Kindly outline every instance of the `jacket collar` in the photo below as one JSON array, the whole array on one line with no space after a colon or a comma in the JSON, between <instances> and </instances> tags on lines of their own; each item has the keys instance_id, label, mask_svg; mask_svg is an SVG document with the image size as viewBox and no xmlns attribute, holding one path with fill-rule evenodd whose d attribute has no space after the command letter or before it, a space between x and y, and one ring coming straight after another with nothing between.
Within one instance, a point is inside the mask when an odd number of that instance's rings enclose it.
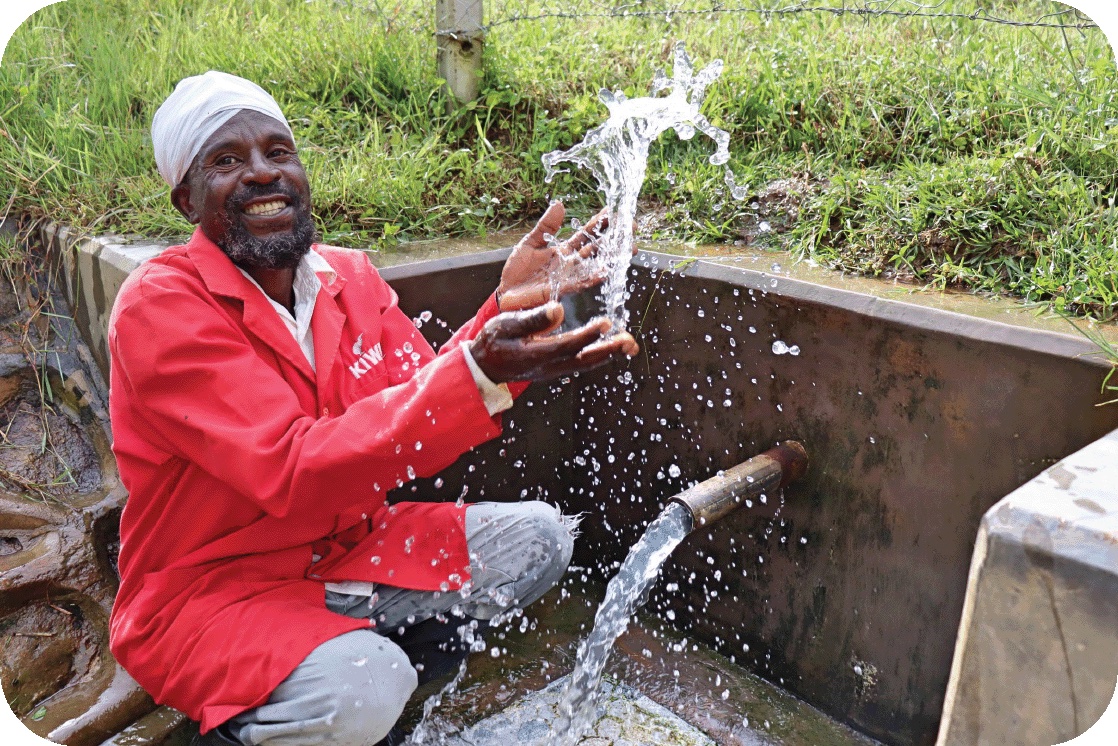
<instances>
[{"instance_id":1,"label":"jacket collar","mask_svg":"<svg viewBox=\"0 0 1118 746\"><path fill-rule=\"evenodd\" d=\"M311 382L316 382L316 376L301 349L263 292L239 270L222 250L202 233L201 229L196 229L186 246L186 256L192 261L208 290L213 294L241 300L243 304L243 322L245 327L301 372ZM312 260L323 290L333 299L345 284L344 279L316 252L319 262ZM323 310L316 306L315 316ZM316 353L319 346L316 338ZM336 320L331 326L340 324Z\"/></svg>"}]
</instances>

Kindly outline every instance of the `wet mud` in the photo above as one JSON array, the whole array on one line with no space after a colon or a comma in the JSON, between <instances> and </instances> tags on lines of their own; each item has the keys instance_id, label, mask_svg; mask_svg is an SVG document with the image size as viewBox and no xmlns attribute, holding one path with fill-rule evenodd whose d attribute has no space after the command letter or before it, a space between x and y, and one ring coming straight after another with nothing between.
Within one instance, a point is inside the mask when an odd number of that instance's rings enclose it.
<instances>
[{"instance_id":1,"label":"wet mud","mask_svg":"<svg viewBox=\"0 0 1118 746\"><path fill-rule=\"evenodd\" d=\"M107 620L117 587L116 556L119 549L119 517L126 496L116 473L102 392L106 390L60 296L47 276L9 265L0 287L0 685L13 711L31 731L57 743L79 746L99 744L156 706L116 663L108 649ZM46 266L46 262L33 257L26 266Z\"/></svg>"}]
</instances>

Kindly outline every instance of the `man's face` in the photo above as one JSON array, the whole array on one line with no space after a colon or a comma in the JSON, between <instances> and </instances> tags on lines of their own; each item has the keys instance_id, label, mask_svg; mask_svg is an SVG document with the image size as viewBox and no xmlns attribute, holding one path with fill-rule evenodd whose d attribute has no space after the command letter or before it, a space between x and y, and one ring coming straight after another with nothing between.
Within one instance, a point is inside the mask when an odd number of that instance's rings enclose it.
<instances>
[{"instance_id":1,"label":"man's face","mask_svg":"<svg viewBox=\"0 0 1118 746\"><path fill-rule=\"evenodd\" d=\"M237 264L247 268L290 268L296 266L316 237L310 210L310 191L306 175L286 128L272 117L250 110L241 110L208 139L195 158L183 182L172 191L172 202Z\"/></svg>"}]
</instances>

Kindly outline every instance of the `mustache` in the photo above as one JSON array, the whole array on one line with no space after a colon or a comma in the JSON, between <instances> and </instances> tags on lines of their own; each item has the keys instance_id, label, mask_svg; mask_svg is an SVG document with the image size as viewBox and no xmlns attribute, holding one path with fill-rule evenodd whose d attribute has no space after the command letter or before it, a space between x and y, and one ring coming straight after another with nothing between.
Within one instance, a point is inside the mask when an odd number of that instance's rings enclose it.
<instances>
[{"instance_id":1,"label":"mustache","mask_svg":"<svg viewBox=\"0 0 1118 746\"><path fill-rule=\"evenodd\" d=\"M255 184L250 184L244 186L234 194L230 195L226 201L226 209L242 210L246 203L254 199L281 195L287 198L292 206L297 209L302 207L302 197L292 186L277 184L269 185Z\"/></svg>"}]
</instances>

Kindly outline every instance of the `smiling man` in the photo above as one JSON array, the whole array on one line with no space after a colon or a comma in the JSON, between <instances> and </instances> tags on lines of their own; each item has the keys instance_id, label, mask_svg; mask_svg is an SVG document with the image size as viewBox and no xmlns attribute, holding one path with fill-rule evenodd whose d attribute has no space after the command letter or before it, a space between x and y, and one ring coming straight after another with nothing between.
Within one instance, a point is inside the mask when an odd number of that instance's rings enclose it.
<instances>
[{"instance_id":1,"label":"smiling man","mask_svg":"<svg viewBox=\"0 0 1118 746\"><path fill-rule=\"evenodd\" d=\"M574 523L546 503L385 503L387 490L443 469L464 452L500 434L500 415L529 381L568 375L638 351L634 340L600 320L558 335L563 310L549 299L555 270L565 293L601 279L578 270L594 243L585 230L558 247L544 240L563 225L563 207L555 203L508 257L497 291L436 355L397 305L396 296L362 253L316 244L309 186L288 124L272 97L248 80L212 72L181 81L153 119L152 140L160 173L172 188L171 202L197 228L187 244L171 248L133 273L118 296L111 321L111 414L119 469L130 496L121 521L120 587L110 626L112 648L119 661L154 698L200 721L203 743L368 746L402 740L395 723L417 684L454 667L497 615L532 602L558 582L571 556Z\"/></svg>"}]
</instances>

